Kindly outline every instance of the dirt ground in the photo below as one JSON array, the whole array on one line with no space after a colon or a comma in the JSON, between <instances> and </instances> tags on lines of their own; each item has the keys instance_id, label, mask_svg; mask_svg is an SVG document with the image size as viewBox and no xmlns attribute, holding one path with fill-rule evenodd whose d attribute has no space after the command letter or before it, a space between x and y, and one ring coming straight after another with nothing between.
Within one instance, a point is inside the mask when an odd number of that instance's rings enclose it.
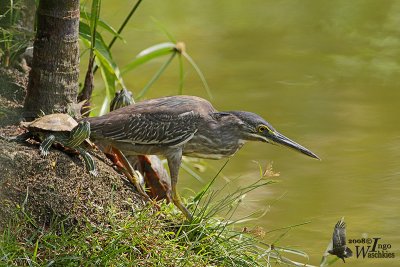
<instances>
[{"instance_id":1,"label":"dirt ground","mask_svg":"<svg viewBox=\"0 0 400 267\"><path fill-rule=\"evenodd\" d=\"M73 223L85 218L96 224L101 222L110 207L120 210L128 210L132 211L143 206L143 202L131 184L121 175L114 170L110 161L99 151L89 151L94 156L99 174L96 178L89 175L80 156L70 154L51 148L49 154L45 159L39 155L38 144L21 141L9 140L13 137L23 133L24 129L19 126L22 115L22 106L27 80L27 76L20 73L6 71L0 68L0 230L6 225L18 205L23 207L41 225L46 224L56 215L66 218Z\"/></svg>"}]
</instances>

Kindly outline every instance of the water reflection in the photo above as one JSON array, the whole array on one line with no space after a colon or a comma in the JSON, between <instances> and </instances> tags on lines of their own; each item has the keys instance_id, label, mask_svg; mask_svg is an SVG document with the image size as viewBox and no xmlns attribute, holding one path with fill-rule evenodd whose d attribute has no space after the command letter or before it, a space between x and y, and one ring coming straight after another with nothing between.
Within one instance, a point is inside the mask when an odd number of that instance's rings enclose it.
<instances>
[{"instance_id":1,"label":"water reflection","mask_svg":"<svg viewBox=\"0 0 400 267\"><path fill-rule=\"evenodd\" d=\"M399 89L400 2L396 1L240 1L211 1L158 0L144 1L134 22L126 31L124 37L129 45L120 43L114 50L115 60L123 66L139 51L153 44L167 40L151 20L150 15L162 22L177 39L186 42L189 53L195 58L207 77L214 94L213 105L221 110L241 109L258 113L274 125L279 131L309 148L322 158L321 162L312 160L286 149L268 145L248 144L232 159L223 173L227 177L240 177L233 186L246 183L258 178L258 168L254 161L264 164L273 160L275 170L281 173L279 183L248 195L240 212L246 213L273 204L268 214L256 223L268 230L308 221L312 222L291 231L279 243L286 245L294 245L310 254L310 263L317 264L332 234L333 226L341 216L345 216L349 238L358 238L365 234L383 239L387 243L391 243L395 252L400 256L400 233L398 229L400 218L400 168L398 163L400 158ZM148 97L175 94L178 90L178 67L174 64L149 92ZM126 85L136 91L143 87L165 59L161 59L125 76ZM105 19L118 25L131 1L118 1L121 5L111 5L102 11ZM186 66L185 94L207 96L193 70ZM346 261L353 266L363 266L375 263L381 266L396 266L390 259L362 260L353 258ZM182 192L187 186L198 191L203 185L186 175L179 181ZM202 176L212 178L223 162L206 161L212 166ZM273 240L280 232L266 235L266 241ZM226 183L225 179L219 179L220 184Z\"/></svg>"}]
</instances>

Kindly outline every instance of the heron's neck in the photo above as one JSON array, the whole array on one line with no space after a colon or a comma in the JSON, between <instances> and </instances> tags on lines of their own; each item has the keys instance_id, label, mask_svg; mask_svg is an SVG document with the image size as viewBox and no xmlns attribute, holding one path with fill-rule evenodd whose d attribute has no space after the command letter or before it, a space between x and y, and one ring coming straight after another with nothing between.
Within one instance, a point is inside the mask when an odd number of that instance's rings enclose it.
<instances>
[{"instance_id":1,"label":"heron's neck","mask_svg":"<svg viewBox=\"0 0 400 267\"><path fill-rule=\"evenodd\" d=\"M218 126L213 127L211 131L202 130L201 127L199 130L187 144L185 144L183 152L185 155L204 158L218 159L231 156L237 152L244 144L246 140L237 135L235 130L222 127L217 125Z\"/></svg>"}]
</instances>

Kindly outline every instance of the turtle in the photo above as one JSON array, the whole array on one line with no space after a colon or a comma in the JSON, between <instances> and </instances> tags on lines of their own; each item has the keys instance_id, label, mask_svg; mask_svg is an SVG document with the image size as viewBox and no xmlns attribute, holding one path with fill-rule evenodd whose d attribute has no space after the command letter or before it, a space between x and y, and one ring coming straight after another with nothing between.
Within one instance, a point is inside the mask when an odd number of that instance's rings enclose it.
<instances>
[{"instance_id":1,"label":"turtle","mask_svg":"<svg viewBox=\"0 0 400 267\"><path fill-rule=\"evenodd\" d=\"M78 151L84 160L85 165L90 174L97 177L97 170L93 158L87 151L82 148L82 144L86 140L87 142L90 135L90 123L86 121L82 121L78 122L68 114L60 113L55 113L53 114L45 115L31 122L23 122L22 125L29 130L29 132L38 137L41 142L39 149L42 156L45 157L48 155L50 147L55 143L60 143L64 148L71 149Z\"/></svg>"}]
</instances>

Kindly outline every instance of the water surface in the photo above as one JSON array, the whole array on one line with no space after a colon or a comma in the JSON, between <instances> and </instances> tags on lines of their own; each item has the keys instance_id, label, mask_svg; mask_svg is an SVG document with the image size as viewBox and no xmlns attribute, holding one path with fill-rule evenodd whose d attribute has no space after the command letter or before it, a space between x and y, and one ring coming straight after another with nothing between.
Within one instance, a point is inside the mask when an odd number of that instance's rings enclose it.
<instances>
[{"instance_id":1,"label":"water surface","mask_svg":"<svg viewBox=\"0 0 400 267\"><path fill-rule=\"evenodd\" d=\"M348 223L348 238L381 237L382 243L390 243L396 259L348 259L347 264L351 266L399 266L400 248L400 165L399 80L400 68L400 1L274 1L270 0L234 1L212 1L156 0L144 1L135 18L123 34L127 44L119 43L112 52L120 67L129 62L140 50L168 39L157 27L154 18L164 25L177 39L186 43L187 49L203 71L213 92L213 105L220 110L246 110L258 113L270 122L277 130L310 149L321 157L322 161L313 160L290 150L265 144L248 144L231 159L217 185L222 185L230 178L234 186L245 185L259 178L257 162L263 166L272 161L275 172L280 172L279 183L247 195L238 216L270 206L270 213L252 224L264 227L266 231L306 222L310 223L292 230L279 241L277 245L297 247L310 255L308 263L317 265L332 234L334 224L343 216ZM149 98L178 93L178 62L174 63L145 97ZM138 92L167 58L161 58L128 74L124 78L132 92ZM102 18L118 26L133 3L121 0L103 3L107 6L102 11ZM185 94L207 97L199 79L189 65L185 64ZM204 185L183 172L178 187L185 196L192 190L199 190ZM208 168L202 175L207 182L213 177L224 161L206 161ZM283 232L274 232L265 236L266 242L271 242Z\"/></svg>"}]
</instances>

